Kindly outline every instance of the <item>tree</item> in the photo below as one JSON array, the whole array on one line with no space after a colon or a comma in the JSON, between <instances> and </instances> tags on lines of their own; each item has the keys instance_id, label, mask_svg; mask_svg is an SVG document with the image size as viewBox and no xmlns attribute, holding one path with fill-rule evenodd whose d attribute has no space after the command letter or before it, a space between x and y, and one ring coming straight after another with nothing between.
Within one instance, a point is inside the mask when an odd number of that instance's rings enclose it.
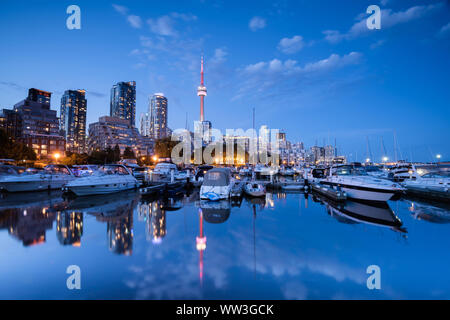
<instances>
[{"instance_id":1,"label":"tree","mask_svg":"<svg viewBox=\"0 0 450 320\"><path fill-rule=\"evenodd\" d=\"M36 155L33 149L22 143L17 142L2 129L0 129L0 158L8 158L18 160L36 160Z\"/></svg>"},{"instance_id":2,"label":"tree","mask_svg":"<svg viewBox=\"0 0 450 320\"><path fill-rule=\"evenodd\" d=\"M159 139L155 141L155 151L156 155L160 158L169 158L171 157L172 149L173 149L176 144L177 146L178 141L172 141L170 136L165 138Z\"/></svg>"},{"instance_id":3,"label":"tree","mask_svg":"<svg viewBox=\"0 0 450 320\"><path fill-rule=\"evenodd\" d=\"M126 147L123 154L123 158L126 159L135 159L136 157L134 153L130 147Z\"/></svg>"},{"instance_id":4,"label":"tree","mask_svg":"<svg viewBox=\"0 0 450 320\"><path fill-rule=\"evenodd\" d=\"M121 154L119 146L116 144L113 151L114 155L114 160L115 162L120 161Z\"/></svg>"}]
</instances>

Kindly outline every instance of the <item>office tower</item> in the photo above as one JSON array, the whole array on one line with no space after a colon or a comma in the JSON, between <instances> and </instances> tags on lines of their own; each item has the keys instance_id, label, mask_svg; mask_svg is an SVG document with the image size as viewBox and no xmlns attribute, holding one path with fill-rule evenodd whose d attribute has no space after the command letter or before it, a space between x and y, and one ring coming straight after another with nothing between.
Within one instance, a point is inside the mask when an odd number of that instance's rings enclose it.
<instances>
[{"instance_id":1,"label":"office tower","mask_svg":"<svg viewBox=\"0 0 450 320\"><path fill-rule=\"evenodd\" d=\"M150 136L154 139L160 139L166 137L168 132L167 124L168 120L168 101L166 97L165 97L163 93L156 93L151 97L149 106L150 112Z\"/></svg>"},{"instance_id":2,"label":"office tower","mask_svg":"<svg viewBox=\"0 0 450 320\"><path fill-rule=\"evenodd\" d=\"M140 118L140 134L143 136L150 136L150 118L149 113L141 113Z\"/></svg>"},{"instance_id":3,"label":"office tower","mask_svg":"<svg viewBox=\"0 0 450 320\"><path fill-rule=\"evenodd\" d=\"M60 129L62 134L66 140L66 150L71 152L82 153L86 152L86 123L87 101L85 97L85 90L66 90L61 99L60 122Z\"/></svg>"},{"instance_id":4,"label":"office tower","mask_svg":"<svg viewBox=\"0 0 450 320\"><path fill-rule=\"evenodd\" d=\"M65 138L59 134L59 121L56 110L50 110L50 105L51 93L33 88L29 90L28 97L14 105L13 112L5 112L9 115L6 122L11 124L13 121L16 129L14 130L15 134L14 138L18 141L23 143L34 150L38 159L44 158L48 158L56 154L63 155L65 152Z\"/></svg>"},{"instance_id":5,"label":"office tower","mask_svg":"<svg viewBox=\"0 0 450 320\"><path fill-rule=\"evenodd\" d=\"M135 126L136 95L136 81L131 81L129 82L120 82L113 86L111 90L110 109L110 116L119 118L127 120L131 126Z\"/></svg>"}]
</instances>

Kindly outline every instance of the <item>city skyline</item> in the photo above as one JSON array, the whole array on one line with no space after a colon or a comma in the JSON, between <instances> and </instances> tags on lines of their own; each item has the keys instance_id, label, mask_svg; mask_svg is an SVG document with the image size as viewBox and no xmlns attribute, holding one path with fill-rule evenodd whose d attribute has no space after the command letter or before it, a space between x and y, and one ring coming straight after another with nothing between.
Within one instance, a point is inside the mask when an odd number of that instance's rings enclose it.
<instances>
[{"instance_id":1,"label":"city skyline","mask_svg":"<svg viewBox=\"0 0 450 320\"><path fill-rule=\"evenodd\" d=\"M394 1L378 3L382 10L382 29L372 32L361 28L369 1L347 5L344 10L338 4L328 3L326 11L320 4L283 2L261 2L257 9L242 4L238 13L233 11L234 2L209 4L197 1L162 4L150 12L144 3L104 2L88 3L81 0L82 30L68 30L65 25L67 3L49 3L47 12L39 12L39 2L29 4L25 12L12 2L1 14L1 25L12 29L2 40L10 48L0 63L0 108L10 108L23 97L26 89L34 87L53 92L52 110L59 110L58 102L63 92L68 89L85 88L88 102L87 126L108 113L110 87L119 81L136 81L136 115L145 110L148 94L163 91L171 102L168 126L173 129L185 127L187 112L190 131L194 120L198 120L198 98L196 94L201 53L205 54L205 68L208 75L208 118L216 128L251 128L252 108L256 107L257 128L263 124L285 131L290 142L303 141L306 146L333 144L336 137L339 153L354 156L348 160L362 160L366 158L366 136L370 141L375 158L382 137L390 158L394 157L393 138L395 132L403 158L419 161L431 161L436 154L442 154L445 161L450 153L449 139L444 139L448 130L449 94L446 85L450 72L448 30L445 26L449 23L448 4L443 1L412 1L407 4ZM31 35L31 25L35 33L46 35L46 54L39 53L39 64L28 57L24 45L43 44ZM63 37L69 39L61 46L58 39Z\"/></svg>"}]
</instances>

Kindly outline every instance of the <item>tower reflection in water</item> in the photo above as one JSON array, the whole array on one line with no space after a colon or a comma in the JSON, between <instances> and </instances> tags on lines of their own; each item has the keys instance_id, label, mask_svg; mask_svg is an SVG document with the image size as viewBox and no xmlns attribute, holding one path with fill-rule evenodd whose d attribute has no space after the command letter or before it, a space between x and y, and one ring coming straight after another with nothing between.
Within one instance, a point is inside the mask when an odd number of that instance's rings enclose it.
<instances>
[{"instance_id":1,"label":"tower reflection in water","mask_svg":"<svg viewBox=\"0 0 450 320\"><path fill-rule=\"evenodd\" d=\"M166 212L164 209L163 204L161 200L155 200L151 202L143 202L138 205L138 216L140 221L144 221L146 225L146 239L151 242L155 244L161 243L167 232L166 225Z\"/></svg>"},{"instance_id":2,"label":"tower reflection in water","mask_svg":"<svg viewBox=\"0 0 450 320\"><path fill-rule=\"evenodd\" d=\"M63 245L81 246L81 239L83 232L83 212L58 212L56 219L56 232L58 241Z\"/></svg>"}]
</instances>

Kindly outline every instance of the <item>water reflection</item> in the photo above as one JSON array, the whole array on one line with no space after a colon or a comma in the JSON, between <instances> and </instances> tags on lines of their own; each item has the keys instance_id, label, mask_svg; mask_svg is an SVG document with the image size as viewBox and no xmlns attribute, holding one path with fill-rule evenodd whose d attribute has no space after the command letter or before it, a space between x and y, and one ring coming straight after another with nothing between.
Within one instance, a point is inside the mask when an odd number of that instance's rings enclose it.
<instances>
[{"instance_id":1,"label":"water reflection","mask_svg":"<svg viewBox=\"0 0 450 320\"><path fill-rule=\"evenodd\" d=\"M411 200L406 200L409 204L409 210L415 219L419 220L423 220L428 222L440 224L445 224L450 223L450 205L443 204L439 203L428 203L423 201Z\"/></svg>"},{"instance_id":2,"label":"water reflection","mask_svg":"<svg viewBox=\"0 0 450 320\"><path fill-rule=\"evenodd\" d=\"M450 210L444 206L407 200L381 205L351 201L339 204L314 194L292 193L267 193L265 198L244 198L237 201L201 202L197 192L174 197L158 198L141 198L138 192L132 191L111 195L71 198L63 198L60 192L13 195L4 195L0 202L0 232L19 240L25 247L40 243L53 250L40 251L33 248L33 258L11 246L18 255L23 254L23 263L38 265L48 258L58 261L66 256L88 266L107 267L120 278L114 288L132 293L131 297L144 298L328 298L334 294L349 294L359 288L357 297L364 297L367 265L377 263L391 270L399 270L397 276L405 282L402 276L406 262L411 266L411 260L421 260L433 265L433 256L427 249L433 246L438 253L447 249L442 245L448 233L446 226L450 221ZM395 241L408 230L408 246ZM133 255L112 267L110 263L118 260L116 255ZM98 246L84 245L75 254L68 248L99 242ZM6 262L9 269L19 264L20 258ZM342 286L342 291L330 292L337 284ZM47 272L53 272L56 267L49 264ZM398 252L402 253L402 261L397 260ZM7 271L14 276L19 276L19 272ZM444 292L450 292L450 288L445 288ZM55 233L51 232L54 223Z\"/></svg>"},{"instance_id":3,"label":"water reflection","mask_svg":"<svg viewBox=\"0 0 450 320\"><path fill-rule=\"evenodd\" d=\"M56 219L56 226L57 238L60 244L64 245L81 246L81 239L83 232L83 213L79 212L58 212Z\"/></svg>"}]
</instances>

